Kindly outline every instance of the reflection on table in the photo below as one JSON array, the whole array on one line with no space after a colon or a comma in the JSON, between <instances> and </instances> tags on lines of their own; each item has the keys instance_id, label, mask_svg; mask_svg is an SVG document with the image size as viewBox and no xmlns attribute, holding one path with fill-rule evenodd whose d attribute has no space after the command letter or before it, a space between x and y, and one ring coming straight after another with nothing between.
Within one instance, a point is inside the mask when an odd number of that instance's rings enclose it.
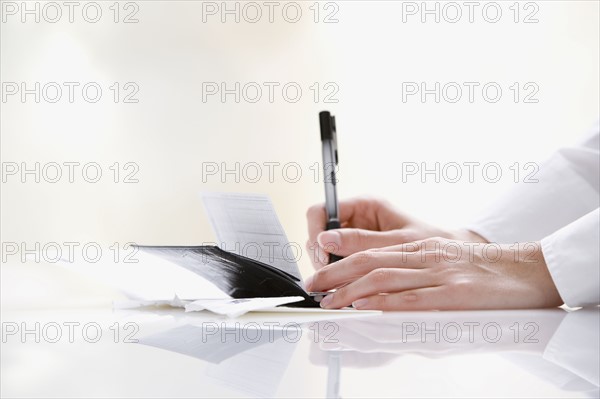
<instances>
[{"instance_id":1,"label":"reflection on table","mask_svg":"<svg viewBox=\"0 0 600 399\"><path fill-rule=\"evenodd\" d=\"M204 372L217 383L225 385L247 395L265 397L275 396L298 343L304 332L310 339L310 361L315 365L327 367L328 377L324 393L328 397L339 397L341 369L387 367L407 355L418 355L433 359L473 353L477 354L492 353L502 356L528 372L548 381L562 391L593 397L599 396L600 352L600 309L594 308L569 312L559 309L519 311L385 313L381 315L306 323L277 323L225 321L187 324L143 338L140 343L191 356L212 363Z\"/></svg>"}]
</instances>

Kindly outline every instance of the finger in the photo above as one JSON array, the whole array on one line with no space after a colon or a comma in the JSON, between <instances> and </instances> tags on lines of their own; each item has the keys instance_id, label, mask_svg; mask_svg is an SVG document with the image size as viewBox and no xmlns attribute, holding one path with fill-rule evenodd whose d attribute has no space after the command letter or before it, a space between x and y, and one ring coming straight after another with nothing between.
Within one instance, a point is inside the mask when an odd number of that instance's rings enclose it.
<instances>
[{"instance_id":1,"label":"finger","mask_svg":"<svg viewBox=\"0 0 600 399\"><path fill-rule=\"evenodd\" d=\"M421 269L426 267L426 264L421 261L420 257L414 254L406 253L364 251L355 254L319 269L313 276L306 281L306 288L310 291L327 291L352 282L376 269L383 268Z\"/></svg>"},{"instance_id":2,"label":"finger","mask_svg":"<svg viewBox=\"0 0 600 399\"><path fill-rule=\"evenodd\" d=\"M385 200L369 197L354 197L340 202L340 222L349 222L350 227L360 228L377 231L384 231L403 228L412 222L411 218L396 209L392 204Z\"/></svg>"},{"instance_id":3,"label":"finger","mask_svg":"<svg viewBox=\"0 0 600 399\"><path fill-rule=\"evenodd\" d=\"M381 200L370 198L358 197L356 198L346 199L339 201L339 220L343 227L353 227L362 228L368 230L390 230L394 228L401 228L409 222L409 218L403 215L392 207L389 203ZM314 243L319 233L325 230L326 218L327 217L324 203L320 203L312 206L307 210L307 215L309 234L309 240ZM394 227L389 226L393 220Z\"/></svg>"},{"instance_id":4,"label":"finger","mask_svg":"<svg viewBox=\"0 0 600 399\"><path fill-rule=\"evenodd\" d=\"M345 257L358 252L370 249L390 246L398 244L402 238L401 230L394 230L381 232L379 231L373 231L355 228L346 228L320 232L317 238L319 244L326 252Z\"/></svg>"},{"instance_id":5,"label":"finger","mask_svg":"<svg viewBox=\"0 0 600 399\"><path fill-rule=\"evenodd\" d=\"M307 253L314 268L318 270L328 264L328 254L320 247L309 241L306 241L306 247Z\"/></svg>"},{"instance_id":6,"label":"finger","mask_svg":"<svg viewBox=\"0 0 600 399\"><path fill-rule=\"evenodd\" d=\"M424 270L396 269L379 268L373 271L351 283L326 296L320 303L321 307L331 309L343 308L362 298L369 297L379 294L409 290L418 288L431 287L439 285L438 274L431 273Z\"/></svg>"},{"instance_id":7,"label":"finger","mask_svg":"<svg viewBox=\"0 0 600 399\"><path fill-rule=\"evenodd\" d=\"M317 243L317 237L321 232L325 231L325 227L327 222L327 215L324 202L311 206L307 211L307 217L309 233L309 241ZM367 202L361 199L348 199L339 202L339 218L340 222L344 227L349 226L349 221L353 219L357 215L361 215L364 213L365 209L360 210L359 208L366 208Z\"/></svg>"},{"instance_id":8,"label":"finger","mask_svg":"<svg viewBox=\"0 0 600 399\"><path fill-rule=\"evenodd\" d=\"M454 241L438 237L426 239L382 248L373 249L372 252L399 252L403 253L403 257L419 256L424 267L431 267L435 264L444 261L448 261L455 262L459 260L463 254L463 243L458 241Z\"/></svg>"},{"instance_id":9,"label":"finger","mask_svg":"<svg viewBox=\"0 0 600 399\"><path fill-rule=\"evenodd\" d=\"M442 286L428 287L381 295L375 295L362 298L353 302L353 306L357 309L362 310L439 310L448 310L465 308L449 293L448 286L440 285Z\"/></svg>"},{"instance_id":10,"label":"finger","mask_svg":"<svg viewBox=\"0 0 600 399\"><path fill-rule=\"evenodd\" d=\"M308 209L307 214L309 238L306 245L308 255L309 254L312 265L317 270L328 264L328 254L318 245L317 238L318 234L324 230L326 218L326 214L324 204L317 204L312 206Z\"/></svg>"},{"instance_id":11,"label":"finger","mask_svg":"<svg viewBox=\"0 0 600 399\"><path fill-rule=\"evenodd\" d=\"M402 252L413 253L422 250L423 248L421 241L415 241L413 242L406 243L377 248L373 248L372 251L379 252Z\"/></svg>"},{"instance_id":12,"label":"finger","mask_svg":"<svg viewBox=\"0 0 600 399\"><path fill-rule=\"evenodd\" d=\"M307 210L307 217L309 238L309 242L316 244L318 234L324 231L326 222L326 213L324 204L320 203L312 206Z\"/></svg>"}]
</instances>

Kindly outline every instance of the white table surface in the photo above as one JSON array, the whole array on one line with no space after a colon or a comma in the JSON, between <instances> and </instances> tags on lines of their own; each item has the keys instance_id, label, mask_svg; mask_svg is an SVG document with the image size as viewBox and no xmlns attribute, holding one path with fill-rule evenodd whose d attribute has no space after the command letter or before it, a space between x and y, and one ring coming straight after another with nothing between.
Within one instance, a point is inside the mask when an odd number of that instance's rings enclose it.
<instances>
[{"instance_id":1,"label":"white table surface","mask_svg":"<svg viewBox=\"0 0 600 399\"><path fill-rule=\"evenodd\" d=\"M598 397L599 349L599 308L569 312L560 309L538 310L458 312L394 312L370 315L319 313L251 313L236 319L220 318L205 312L185 313L180 308L117 310L102 307L72 310L2 310L3 337L1 356L2 380L1 397L395 397ZM22 328L34 329L39 322L39 344L34 333L22 335ZM69 342L69 321L73 327L73 342ZM51 342L60 328L62 335L55 344ZM99 325L102 334L95 343L96 329ZM137 342L125 342L127 333L133 333L130 339ZM20 329L16 334L8 334L16 325ZM89 322L88 329L85 336L82 329Z\"/></svg>"}]
</instances>

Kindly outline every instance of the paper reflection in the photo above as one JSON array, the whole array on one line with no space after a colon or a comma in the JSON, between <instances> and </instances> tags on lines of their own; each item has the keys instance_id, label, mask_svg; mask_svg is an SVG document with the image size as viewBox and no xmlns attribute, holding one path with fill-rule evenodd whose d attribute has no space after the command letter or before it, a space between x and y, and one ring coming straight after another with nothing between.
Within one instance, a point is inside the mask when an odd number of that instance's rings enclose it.
<instances>
[{"instance_id":1,"label":"paper reflection","mask_svg":"<svg viewBox=\"0 0 600 399\"><path fill-rule=\"evenodd\" d=\"M200 325L185 325L140 339L139 343L187 355L210 363L205 369L205 375L218 384L255 397L274 397L287 368L298 341L302 334L301 327L294 322L281 326L276 323L236 323L216 322L205 322Z\"/></svg>"}]
</instances>

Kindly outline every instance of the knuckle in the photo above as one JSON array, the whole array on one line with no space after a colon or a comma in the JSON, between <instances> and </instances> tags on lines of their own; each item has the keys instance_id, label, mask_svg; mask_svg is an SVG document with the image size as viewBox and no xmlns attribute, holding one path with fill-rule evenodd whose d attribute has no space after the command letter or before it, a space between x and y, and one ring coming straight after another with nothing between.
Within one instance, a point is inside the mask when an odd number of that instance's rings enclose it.
<instances>
[{"instance_id":1,"label":"knuckle","mask_svg":"<svg viewBox=\"0 0 600 399\"><path fill-rule=\"evenodd\" d=\"M414 245L415 249L419 251L421 251L427 249L428 245L430 245L429 242L430 239L422 239L420 240L416 240L408 243L406 244Z\"/></svg>"},{"instance_id":2,"label":"knuckle","mask_svg":"<svg viewBox=\"0 0 600 399\"><path fill-rule=\"evenodd\" d=\"M387 269L377 269L369 273L369 278L376 284L380 284L386 282L390 277L390 271Z\"/></svg>"},{"instance_id":3,"label":"knuckle","mask_svg":"<svg viewBox=\"0 0 600 399\"><path fill-rule=\"evenodd\" d=\"M415 252L415 253L421 249L421 246L419 242L417 241L410 241L412 242L407 242L402 245L404 245L403 247L405 251L411 252Z\"/></svg>"},{"instance_id":4,"label":"knuckle","mask_svg":"<svg viewBox=\"0 0 600 399\"><path fill-rule=\"evenodd\" d=\"M433 238L438 244L445 245L451 241L445 237L437 236Z\"/></svg>"},{"instance_id":5,"label":"knuckle","mask_svg":"<svg viewBox=\"0 0 600 399\"><path fill-rule=\"evenodd\" d=\"M355 265L365 265L371 263L375 256L374 252L364 251L351 255L352 261Z\"/></svg>"},{"instance_id":6,"label":"knuckle","mask_svg":"<svg viewBox=\"0 0 600 399\"><path fill-rule=\"evenodd\" d=\"M376 195L369 194L365 194L358 197L356 198L364 202L374 203L383 204L390 204L390 203L386 198Z\"/></svg>"}]
</instances>

